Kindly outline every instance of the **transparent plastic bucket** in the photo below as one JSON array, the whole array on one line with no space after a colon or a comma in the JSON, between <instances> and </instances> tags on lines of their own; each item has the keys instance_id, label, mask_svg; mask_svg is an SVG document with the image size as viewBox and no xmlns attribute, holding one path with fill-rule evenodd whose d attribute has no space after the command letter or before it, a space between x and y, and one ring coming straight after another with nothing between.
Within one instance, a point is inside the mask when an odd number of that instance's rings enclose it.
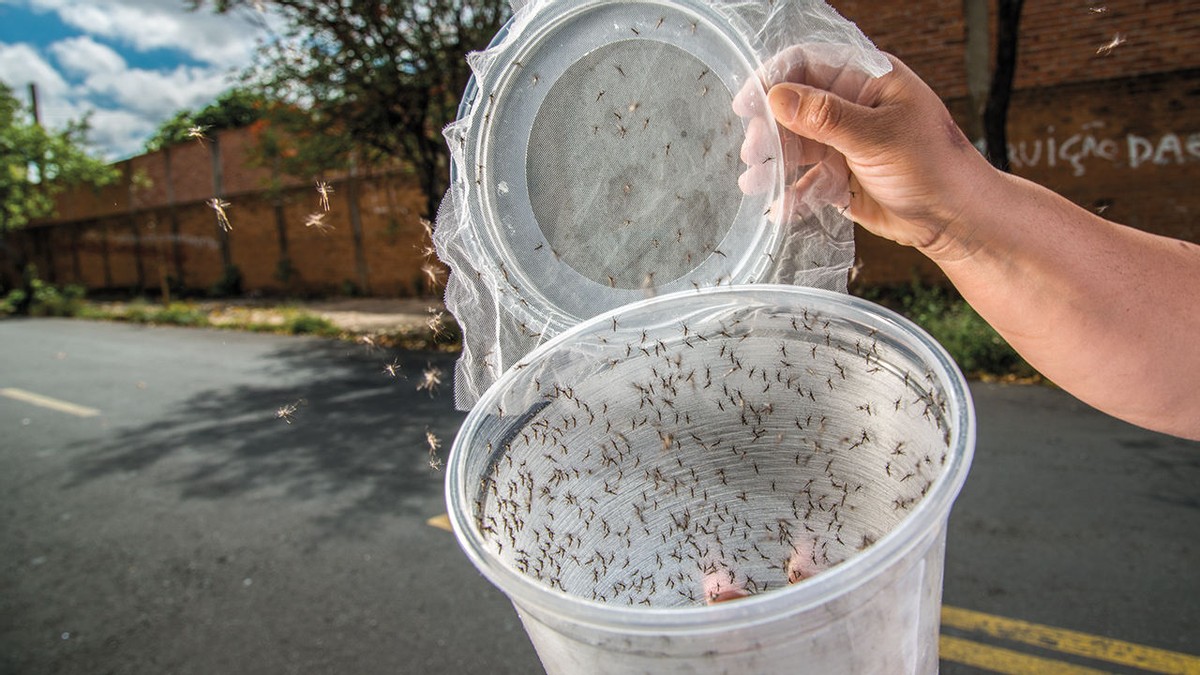
<instances>
[{"instance_id":1,"label":"transparent plastic bucket","mask_svg":"<svg viewBox=\"0 0 1200 675\"><path fill-rule=\"evenodd\" d=\"M889 310L850 296L800 287L755 285L682 292L629 305L571 328L526 357L492 386L467 418L450 454L447 475L448 512L460 543L476 567L511 599L548 673L936 673L946 519L968 471L974 445L974 412L964 378L944 350L918 327Z\"/></svg>"}]
</instances>

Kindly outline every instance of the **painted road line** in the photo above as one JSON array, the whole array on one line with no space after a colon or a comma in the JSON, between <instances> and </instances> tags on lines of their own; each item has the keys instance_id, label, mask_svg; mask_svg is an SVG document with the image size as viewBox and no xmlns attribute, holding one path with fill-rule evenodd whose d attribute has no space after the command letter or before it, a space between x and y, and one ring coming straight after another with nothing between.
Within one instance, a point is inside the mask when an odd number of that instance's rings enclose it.
<instances>
[{"instance_id":1,"label":"painted road line","mask_svg":"<svg viewBox=\"0 0 1200 675\"><path fill-rule=\"evenodd\" d=\"M1030 645L1058 652L1121 665L1130 666L1153 673L1200 675L1200 657L1134 644L1114 639L1012 619L999 617L975 611L947 606L942 607L942 625L971 633L986 635L993 638Z\"/></svg>"},{"instance_id":2,"label":"painted road line","mask_svg":"<svg viewBox=\"0 0 1200 675\"><path fill-rule=\"evenodd\" d=\"M942 626L1094 660L1134 667L1148 672L1178 675L1200 675L1200 658L1193 656L1069 630L1056 628L949 606L942 606ZM957 637L941 635L939 645L939 655L941 659L1006 675L1103 675L1104 671L983 644ZM444 513L426 520L428 525L452 532L448 515Z\"/></svg>"},{"instance_id":3,"label":"painted road line","mask_svg":"<svg viewBox=\"0 0 1200 675\"><path fill-rule=\"evenodd\" d=\"M1105 671L1080 666L973 642L956 637L941 635L939 642L939 655L941 659L1004 675L1105 675Z\"/></svg>"},{"instance_id":4,"label":"painted road line","mask_svg":"<svg viewBox=\"0 0 1200 675\"><path fill-rule=\"evenodd\" d=\"M447 514L444 513L426 520L428 525L447 531L452 532L452 527Z\"/></svg>"},{"instance_id":5,"label":"painted road line","mask_svg":"<svg viewBox=\"0 0 1200 675\"><path fill-rule=\"evenodd\" d=\"M0 388L0 395L41 407L81 417L94 417L100 414L99 410L44 396L16 388Z\"/></svg>"}]
</instances>

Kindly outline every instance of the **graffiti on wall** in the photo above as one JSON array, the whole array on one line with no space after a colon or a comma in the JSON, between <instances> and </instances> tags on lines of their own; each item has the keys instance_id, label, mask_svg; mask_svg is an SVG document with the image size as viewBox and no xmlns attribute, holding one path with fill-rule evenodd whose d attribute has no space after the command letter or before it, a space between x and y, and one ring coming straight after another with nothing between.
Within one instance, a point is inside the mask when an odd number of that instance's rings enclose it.
<instances>
[{"instance_id":1,"label":"graffiti on wall","mask_svg":"<svg viewBox=\"0 0 1200 675\"><path fill-rule=\"evenodd\" d=\"M1065 136L1049 126L1043 138L1009 142L1009 160L1014 169L1040 167L1069 169L1077 177L1086 175L1089 164L1102 161L1115 167L1135 170L1148 166L1182 165L1186 163L1200 161L1200 133L1167 132L1156 136L1143 136L1130 132L1119 138L1104 133L1105 123L1097 121L1082 125L1078 132Z\"/></svg>"}]
</instances>

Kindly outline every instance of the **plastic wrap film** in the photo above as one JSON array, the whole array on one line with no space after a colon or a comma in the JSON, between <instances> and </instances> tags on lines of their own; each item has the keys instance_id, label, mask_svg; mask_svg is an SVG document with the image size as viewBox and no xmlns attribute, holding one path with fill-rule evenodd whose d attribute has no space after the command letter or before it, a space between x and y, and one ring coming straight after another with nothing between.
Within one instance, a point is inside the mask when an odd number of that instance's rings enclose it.
<instances>
[{"instance_id":1,"label":"plastic wrap film","mask_svg":"<svg viewBox=\"0 0 1200 675\"><path fill-rule=\"evenodd\" d=\"M856 78L882 76L891 65L854 26L819 0L785 0L532 0L514 3L514 16L488 49L468 57L473 75L457 119L444 132L452 154L451 186L438 215L434 240L440 258L451 268L445 303L462 327L464 345L455 376L457 407L468 410L501 374L542 342L595 315L657 294L722 285L780 283L843 291L853 258L853 225L841 215L848 200L844 173L834 164L806 165L801 140L780 133L765 101L769 86L814 68Z\"/></svg>"}]
</instances>

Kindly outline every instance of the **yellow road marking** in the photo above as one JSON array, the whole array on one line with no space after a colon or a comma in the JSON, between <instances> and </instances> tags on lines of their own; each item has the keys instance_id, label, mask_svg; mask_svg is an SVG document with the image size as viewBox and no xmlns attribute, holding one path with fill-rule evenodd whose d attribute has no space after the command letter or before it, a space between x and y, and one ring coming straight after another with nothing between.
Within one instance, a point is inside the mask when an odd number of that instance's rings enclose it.
<instances>
[{"instance_id":1,"label":"yellow road marking","mask_svg":"<svg viewBox=\"0 0 1200 675\"><path fill-rule=\"evenodd\" d=\"M1114 639L1012 619L1003 618L975 611L946 606L942 607L942 625L961 630L1083 657L1128 666L1155 673L1200 675L1200 658L1176 652L1138 645Z\"/></svg>"},{"instance_id":2,"label":"yellow road marking","mask_svg":"<svg viewBox=\"0 0 1200 675\"><path fill-rule=\"evenodd\" d=\"M1134 667L1149 672L1177 675L1200 675L1200 658L1189 655L1065 629L1061 629L944 605L941 616L943 626L1095 660ZM942 659L1006 675L1103 675L1104 671L983 644L952 636L940 635L939 655ZM448 515L444 513L426 520L428 525L452 532Z\"/></svg>"},{"instance_id":3,"label":"yellow road marking","mask_svg":"<svg viewBox=\"0 0 1200 675\"><path fill-rule=\"evenodd\" d=\"M1004 675L1104 675L1104 671L1074 665L978 643L950 636L942 635L939 641L939 655L942 659Z\"/></svg>"},{"instance_id":4,"label":"yellow road marking","mask_svg":"<svg viewBox=\"0 0 1200 675\"><path fill-rule=\"evenodd\" d=\"M81 417L93 417L100 414L99 410L92 408L78 405L15 388L0 388L0 395L16 400L61 412Z\"/></svg>"},{"instance_id":5,"label":"yellow road marking","mask_svg":"<svg viewBox=\"0 0 1200 675\"><path fill-rule=\"evenodd\" d=\"M441 529L452 532L452 527L447 514L444 513L426 520L428 525Z\"/></svg>"}]
</instances>

